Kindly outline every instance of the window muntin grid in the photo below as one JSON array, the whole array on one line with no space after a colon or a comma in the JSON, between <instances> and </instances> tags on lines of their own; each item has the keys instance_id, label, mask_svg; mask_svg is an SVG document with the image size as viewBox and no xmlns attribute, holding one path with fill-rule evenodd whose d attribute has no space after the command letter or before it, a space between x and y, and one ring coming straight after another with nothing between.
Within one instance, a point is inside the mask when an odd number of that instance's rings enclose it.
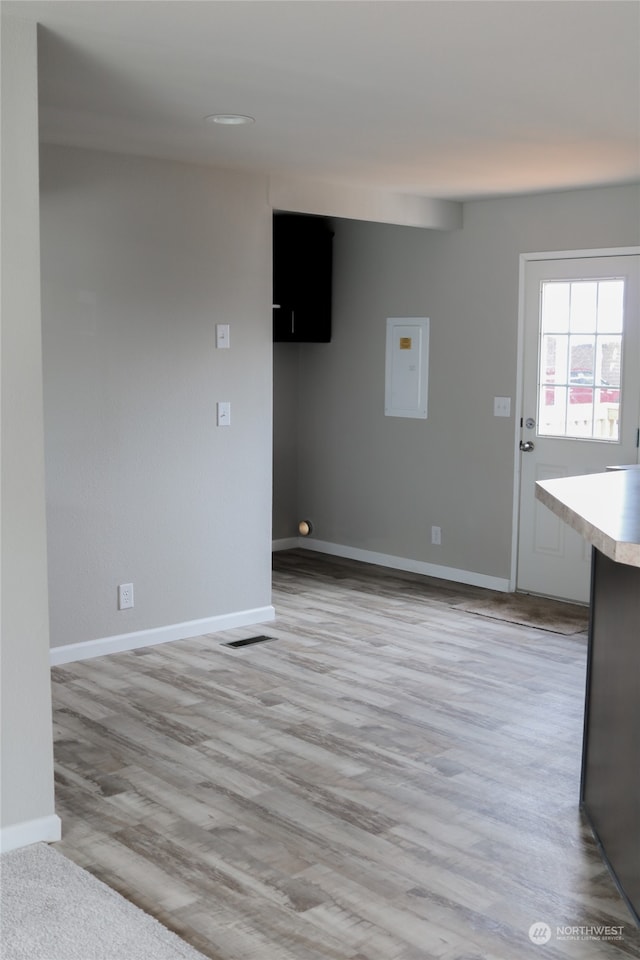
<instances>
[{"instance_id":1,"label":"window muntin grid","mask_svg":"<svg viewBox=\"0 0 640 960\"><path fill-rule=\"evenodd\" d=\"M597 280L582 280L542 281L540 294L540 341L538 375L538 435L615 442L620 441L620 411L625 280L621 277Z\"/></svg>"}]
</instances>

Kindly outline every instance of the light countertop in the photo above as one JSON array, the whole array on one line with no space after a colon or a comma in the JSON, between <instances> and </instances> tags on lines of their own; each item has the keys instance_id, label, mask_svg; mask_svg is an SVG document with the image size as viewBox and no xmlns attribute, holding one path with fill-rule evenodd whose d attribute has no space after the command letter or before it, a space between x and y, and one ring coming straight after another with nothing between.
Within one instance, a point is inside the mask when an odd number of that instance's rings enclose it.
<instances>
[{"instance_id":1,"label":"light countertop","mask_svg":"<svg viewBox=\"0 0 640 960\"><path fill-rule=\"evenodd\" d=\"M536 497L557 516L564 521L610 559L620 563L640 567L640 470L615 470L610 472L536 482Z\"/></svg>"}]
</instances>

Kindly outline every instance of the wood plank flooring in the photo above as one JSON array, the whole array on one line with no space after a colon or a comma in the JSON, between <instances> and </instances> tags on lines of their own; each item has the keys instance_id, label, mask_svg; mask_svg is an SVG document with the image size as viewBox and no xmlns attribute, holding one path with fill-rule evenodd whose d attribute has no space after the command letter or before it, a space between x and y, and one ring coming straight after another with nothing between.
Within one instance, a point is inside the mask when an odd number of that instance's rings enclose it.
<instances>
[{"instance_id":1,"label":"wood plank flooring","mask_svg":"<svg viewBox=\"0 0 640 960\"><path fill-rule=\"evenodd\" d=\"M276 622L53 668L57 810L64 824L60 850L164 923L213 960L550 960L640 957L640 936L578 812L586 640L488 619L456 609L459 603L483 591L292 550L274 557ZM596 926L623 927L620 941L559 939L556 928ZM548 923L553 937L543 946L529 940L533 923ZM235 649L224 644L264 632L274 640Z\"/></svg>"}]
</instances>

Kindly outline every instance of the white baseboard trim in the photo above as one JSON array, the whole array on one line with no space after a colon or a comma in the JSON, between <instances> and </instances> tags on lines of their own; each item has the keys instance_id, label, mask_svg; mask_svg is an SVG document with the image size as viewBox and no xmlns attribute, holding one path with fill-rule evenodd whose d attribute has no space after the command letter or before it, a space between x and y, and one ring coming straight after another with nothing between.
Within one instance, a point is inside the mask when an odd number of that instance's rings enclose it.
<instances>
[{"instance_id":1,"label":"white baseboard trim","mask_svg":"<svg viewBox=\"0 0 640 960\"><path fill-rule=\"evenodd\" d=\"M272 605L201 619L114 636L50 648L50 665L54 666L168 642L265 622L275 619L275 609Z\"/></svg>"},{"instance_id":2,"label":"white baseboard trim","mask_svg":"<svg viewBox=\"0 0 640 960\"><path fill-rule=\"evenodd\" d=\"M302 539L299 537L291 537L289 538L285 538L272 541L272 552L298 548Z\"/></svg>"},{"instance_id":3,"label":"white baseboard trim","mask_svg":"<svg viewBox=\"0 0 640 960\"><path fill-rule=\"evenodd\" d=\"M504 592L512 592L510 580L486 575L477 572L457 569L408 558L404 558L308 538L298 538L296 547L345 558L442 579Z\"/></svg>"},{"instance_id":4,"label":"white baseboard trim","mask_svg":"<svg viewBox=\"0 0 640 960\"><path fill-rule=\"evenodd\" d=\"M0 828L0 852L6 852L40 842L55 842L61 840L61 820L56 814Z\"/></svg>"}]
</instances>

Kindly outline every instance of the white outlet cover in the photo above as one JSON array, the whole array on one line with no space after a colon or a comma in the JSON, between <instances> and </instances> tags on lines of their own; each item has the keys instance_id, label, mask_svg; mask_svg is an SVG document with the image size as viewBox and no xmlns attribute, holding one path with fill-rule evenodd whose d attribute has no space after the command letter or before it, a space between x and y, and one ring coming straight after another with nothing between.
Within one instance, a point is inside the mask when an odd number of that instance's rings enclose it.
<instances>
[{"instance_id":1,"label":"white outlet cover","mask_svg":"<svg viewBox=\"0 0 640 960\"><path fill-rule=\"evenodd\" d=\"M129 609L134 607L134 600L133 583L128 583L118 585L118 609L120 610Z\"/></svg>"}]
</instances>

